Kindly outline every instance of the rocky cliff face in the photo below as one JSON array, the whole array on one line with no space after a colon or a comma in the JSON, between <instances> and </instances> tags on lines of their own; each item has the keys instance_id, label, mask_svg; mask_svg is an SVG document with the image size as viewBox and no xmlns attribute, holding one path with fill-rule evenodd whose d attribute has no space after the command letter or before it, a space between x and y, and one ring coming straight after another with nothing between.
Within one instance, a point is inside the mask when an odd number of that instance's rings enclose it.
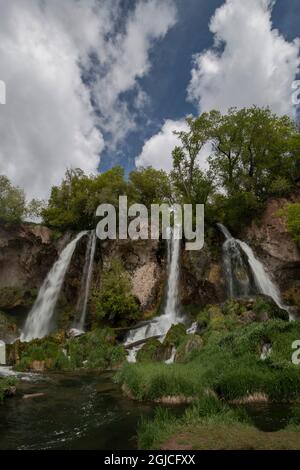
<instances>
[{"instance_id":1,"label":"rocky cliff face","mask_svg":"<svg viewBox=\"0 0 300 470\"><path fill-rule=\"evenodd\" d=\"M276 198L270 199L259 223L253 222L244 232L241 236L244 239L250 244L276 281L280 288L286 301L299 306L300 304L300 251L296 244L287 230L284 219L280 214L280 210L290 203L300 202L300 188L287 198Z\"/></svg>"}]
</instances>

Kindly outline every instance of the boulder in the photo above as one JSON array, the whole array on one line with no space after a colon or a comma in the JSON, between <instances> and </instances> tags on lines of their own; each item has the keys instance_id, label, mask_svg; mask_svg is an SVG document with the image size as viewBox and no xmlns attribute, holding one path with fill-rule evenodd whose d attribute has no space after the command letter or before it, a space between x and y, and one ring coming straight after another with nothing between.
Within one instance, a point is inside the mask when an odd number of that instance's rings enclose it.
<instances>
[{"instance_id":1,"label":"boulder","mask_svg":"<svg viewBox=\"0 0 300 470\"><path fill-rule=\"evenodd\" d=\"M203 342L202 338L198 335L189 335L180 345L177 350L175 357L175 362L186 362L192 352L199 351L201 350L203 346Z\"/></svg>"}]
</instances>

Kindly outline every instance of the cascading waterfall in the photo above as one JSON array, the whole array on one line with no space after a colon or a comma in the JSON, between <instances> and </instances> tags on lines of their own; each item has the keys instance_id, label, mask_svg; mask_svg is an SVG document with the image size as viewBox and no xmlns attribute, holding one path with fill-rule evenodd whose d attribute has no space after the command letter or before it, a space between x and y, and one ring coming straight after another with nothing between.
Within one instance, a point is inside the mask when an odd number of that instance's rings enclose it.
<instances>
[{"instance_id":1,"label":"cascading waterfall","mask_svg":"<svg viewBox=\"0 0 300 470\"><path fill-rule=\"evenodd\" d=\"M150 322L136 329L129 332L125 340L125 346L139 342L152 337L158 337L161 342L172 325L180 323L182 319L179 313L178 304L178 293L179 271L179 262L181 241L179 231L179 227L175 226L173 230L170 229L169 237L167 241L168 253L168 277L166 303L164 313L160 316L155 318ZM135 362L137 352L142 346L142 344L129 350L128 361L131 362Z\"/></svg>"},{"instance_id":2,"label":"cascading waterfall","mask_svg":"<svg viewBox=\"0 0 300 470\"><path fill-rule=\"evenodd\" d=\"M226 239L223 246L224 266L228 284L228 289L230 297L245 297L250 296L256 293L260 293L271 297L278 306L286 311L290 314L288 307L283 304L279 290L266 271L262 263L256 258L252 249L248 244L238 239L234 239L226 227L221 224L217 224L224 235Z\"/></svg>"},{"instance_id":3,"label":"cascading waterfall","mask_svg":"<svg viewBox=\"0 0 300 470\"><path fill-rule=\"evenodd\" d=\"M96 243L97 239L95 230L90 233L86 251L85 261L82 282L79 299L77 306L77 311L81 312L79 322L74 327L80 331L84 330L87 308L88 301L91 281L92 280L94 257L95 257Z\"/></svg>"},{"instance_id":4,"label":"cascading waterfall","mask_svg":"<svg viewBox=\"0 0 300 470\"><path fill-rule=\"evenodd\" d=\"M247 263L247 259L243 254L240 248L239 241L234 239L226 227L221 224L216 224L222 232L225 238L225 241L222 248L223 250L223 262L229 297L245 297L253 295L256 291L251 272Z\"/></svg>"},{"instance_id":5,"label":"cascading waterfall","mask_svg":"<svg viewBox=\"0 0 300 470\"><path fill-rule=\"evenodd\" d=\"M41 338L49 334L53 326L53 317L56 305L64 280L67 271L77 244L80 239L88 233L86 230L78 234L64 249L61 253L58 259L54 264L47 276L38 294L38 296L28 316L20 338L23 341L29 341L35 338Z\"/></svg>"}]
</instances>

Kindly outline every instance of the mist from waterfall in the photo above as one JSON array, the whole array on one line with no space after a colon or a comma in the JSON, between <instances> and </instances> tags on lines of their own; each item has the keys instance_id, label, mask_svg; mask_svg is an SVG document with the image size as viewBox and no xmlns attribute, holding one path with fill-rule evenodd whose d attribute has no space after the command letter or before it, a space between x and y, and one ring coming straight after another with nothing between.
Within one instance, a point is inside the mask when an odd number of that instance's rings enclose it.
<instances>
[{"instance_id":1,"label":"mist from waterfall","mask_svg":"<svg viewBox=\"0 0 300 470\"><path fill-rule=\"evenodd\" d=\"M20 337L21 341L29 341L35 338L41 338L49 334L53 326L53 318L58 298L69 266L78 241L89 232L83 231L78 234L62 251L58 259L54 264L43 283L39 291L38 296L27 318L22 332Z\"/></svg>"},{"instance_id":2,"label":"mist from waterfall","mask_svg":"<svg viewBox=\"0 0 300 470\"><path fill-rule=\"evenodd\" d=\"M283 304L279 289L266 271L263 265L256 257L251 247L246 243L238 239L234 239L226 227L221 224L217 225L225 237L225 241L223 245L223 260L226 279L228 287L228 293L230 297L247 297L256 294L263 294L271 297L278 306L290 313L288 307Z\"/></svg>"},{"instance_id":3,"label":"mist from waterfall","mask_svg":"<svg viewBox=\"0 0 300 470\"><path fill-rule=\"evenodd\" d=\"M179 312L178 298L179 266L181 240L179 227L175 226L173 230L170 229L169 238L167 241L168 258L168 276L166 302L163 314L153 319L148 323L143 323L140 327L130 331L125 340L125 346L142 341L147 338L156 337L162 342L166 334L172 325L180 323L182 319ZM137 351L141 348L143 344L141 344L129 350L128 359L129 362L135 362Z\"/></svg>"},{"instance_id":4,"label":"mist from waterfall","mask_svg":"<svg viewBox=\"0 0 300 470\"><path fill-rule=\"evenodd\" d=\"M74 326L77 330L83 331L84 329L86 317L89 294L93 271L93 267L95 255L96 245L97 239L95 231L90 231L89 237L86 250L82 281L79 297L77 305L77 311L80 312L80 318L78 322Z\"/></svg>"}]
</instances>

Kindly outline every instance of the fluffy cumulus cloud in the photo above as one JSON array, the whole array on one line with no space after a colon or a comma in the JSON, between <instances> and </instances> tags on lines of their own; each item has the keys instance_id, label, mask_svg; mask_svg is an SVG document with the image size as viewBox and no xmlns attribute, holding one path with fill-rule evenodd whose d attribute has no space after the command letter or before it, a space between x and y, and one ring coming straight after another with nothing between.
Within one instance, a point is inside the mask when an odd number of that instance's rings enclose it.
<instances>
[{"instance_id":1,"label":"fluffy cumulus cloud","mask_svg":"<svg viewBox=\"0 0 300 470\"><path fill-rule=\"evenodd\" d=\"M195 55L192 76L188 89L188 95L190 100L196 103L200 112L216 108L224 112L231 106L241 107L254 105L263 106L270 106L275 113L292 115L294 111L291 98L292 83L295 79L299 64L299 38L291 42L287 42L277 30L273 29L271 16L274 0L227 0L221 7L217 9L210 23L210 30L214 35L215 43L213 48L202 53Z\"/></svg>"},{"instance_id":2,"label":"fluffy cumulus cloud","mask_svg":"<svg viewBox=\"0 0 300 470\"><path fill-rule=\"evenodd\" d=\"M295 108L292 102L292 84L299 68L299 50L300 40L296 39L292 42L287 42L279 32L272 27L272 9L275 2L271 0L227 0L222 6L217 9L210 23L210 29L214 36L214 44L211 49L195 55L192 72L192 77L188 87L188 99L196 104L199 113L216 109L225 112L232 106L241 107L256 105L261 106L270 106L275 113L293 115ZM172 133L173 128L184 129L184 122L166 121L160 132L145 142L142 152L136 160L137 166L150 164L158 168L169 170L171 166L171 151L177 143L177 138ZM210 151L209 145L204 148L199 156L199 162L204 169L207 165L206 159Z\"/></svg>"},{"instance_id":3,"label":"fluffy cumulus cloud","mask_svg":"<svg viewBox=\"0 0 300 470\"><path fill-rule=\"evenodd\" d=\"M174 131L187 131L187 124L183 121L166 120L160 132L153 136L145 142L141 154L136 158L136 167L144 167L151 166L157 169L162 169L168 172L172 167L172 151L176 145L180 143L177 136L174 133Z\"/></svg>"},{"instance_id":4,"label":"fluffy cumulus cloud","mask_svg":"<svg viewBox=\"0 0 300 470\"><path fill-rule=\"evenodd\" d=\"M28 197L47 197L51 185L59 183L67 167L80 167L87 172L96 172L99 161L99 156L111 134L115 142L122 139L135 124L134 117L130 117L122 94L130 90L135 91L137 108L148 100L136 81L150 70L149 53L156 40L162 38L176 21L176 13L172 1L166 0L161 8L158 0L139 1L133 11L127 13L125 19L119 0L25 0L21 2L0 0L0 77L7 85L7 104L0 107L0 174L4 173L27 192Z\"/></svg>"}]
</instances>

